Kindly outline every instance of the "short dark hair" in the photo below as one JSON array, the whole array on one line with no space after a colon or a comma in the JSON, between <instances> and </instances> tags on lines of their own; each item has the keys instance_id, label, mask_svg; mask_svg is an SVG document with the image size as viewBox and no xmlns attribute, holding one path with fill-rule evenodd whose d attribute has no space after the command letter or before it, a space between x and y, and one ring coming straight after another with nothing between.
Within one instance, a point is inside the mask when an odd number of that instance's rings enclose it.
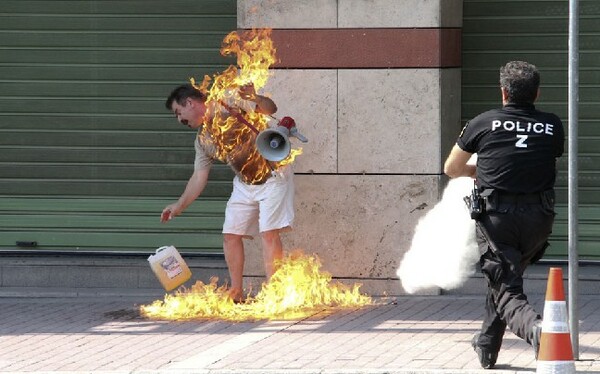
<instances>
[{"instance_id":1,"label":"short dark hair","mask_svg":"<svg viewBox=\"0 0 600 374\"><path fill-rule=\"evenodd\" d=\"M174 101L181 105L183 105L188 98L197 99L201 101L206 101L206 95L192 85L190 84L185 84L175 88L170 94L166 100L165 105L168 110L172 110L172 105Z\"/></svg>"},{"instance_id":2,"label":"short dark hair","mask_svg":"<svg viewBox=\"0 0 600 374\"><path fill-rule=\"evenodd\" d=\"M532 64L522 61L510 61L504 66L500 68L500 87L505 89L508 94L508 100L512 103L526 103L531 104L535 101L540 83L540 75L536 66Z\"/></svg>"}]
</instances>

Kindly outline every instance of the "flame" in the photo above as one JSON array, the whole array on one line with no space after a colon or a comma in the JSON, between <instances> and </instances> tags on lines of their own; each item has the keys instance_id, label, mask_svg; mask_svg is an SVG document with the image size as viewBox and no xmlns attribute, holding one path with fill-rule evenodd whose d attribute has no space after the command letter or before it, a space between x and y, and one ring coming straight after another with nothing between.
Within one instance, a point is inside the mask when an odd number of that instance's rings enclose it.
<instances>
[{"instance_id":1,"label":"flame","mask_svg":"<svg viewBox=\"0 0 600 374\"><path fill-rule=\"evenodd\" d=\"M217 278L212 278L209 284L198 281L189 290L183 287L171 295L167 294L162 301L158 300L149 305L140 306L140 311L143 316L153 319L180 320L213 319L242 322L240 321L300 319L322 311L331 312L336 310L366 306L373 303L371 297L360 293L360 284L355 284L351 287L337 282L333 283L330 273L320 271L321 265L320 260L314 255L309 257L300 251L294 251L283 258L278 264L278 269L268 283L264 283L260 291L255 297L249 296L244 304L235 304L228 296L226 286L217 286Z\"/></svg>"},{"instance_id":2,"label":"flame","mask_svg":"<svg viewBox=\"0 0 600 374\"><path fill-rule=\"evenodd\" d=\"M207 111L204 118L203 132L208 132L212 141L216 146L216 158L232 166L245 183L252 184L262 183L268 179L273 171L285 165L292 163L297 156L302 153L302 149L293 149L287 158L277 163L270 163L263 158L255 147L256 132L227 110L223 110L225 106L236 107L235 103L240 103L241 99L237 89L241 86L253 82L256 91L264 87L271 73L269 69L276 61L276 50L270 37L272 29L254 29L239 33L235 31L230 33L225 37L220 51L223 56L237 55L237 66L230 65L227 69L213 77L205 76L203 82L198 86L194 78L190 78L192 85L207 95ZM268 127L269 116L253 112L239 114L259 132Z\"/></svg>"}]
</instances>

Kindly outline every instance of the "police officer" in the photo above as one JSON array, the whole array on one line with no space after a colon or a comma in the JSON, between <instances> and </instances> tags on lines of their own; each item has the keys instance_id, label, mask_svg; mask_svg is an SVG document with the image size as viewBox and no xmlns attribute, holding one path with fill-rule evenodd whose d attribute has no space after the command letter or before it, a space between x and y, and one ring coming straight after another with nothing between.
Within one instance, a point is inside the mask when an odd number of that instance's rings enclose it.
<instances>
[{"instance_id":1,"label":"police officer","mask_svg":"<svg viewBox=\"0 0 600 374\"><path fill-rule=\"evenodd\" d=\"M477 242L481 254L480 265L488 286L484 316L481 331L473 336L472 345L483 368L490 369L495 365L506 327L533 346L537 357L541 327L541 317L529 303L523 289L523 273L528 265L541 258L548 244L547 240L551 232L554 219L554 187L556 176L556 160L564 152L564 129L561 121L556 115L537 110L533 105L539 94L540 74L534 65L520 61L512 61L500 68L500 85L503 107L485 112L477 116L466 124L444 165L444 172L450 177L470 176L475 179L476 188L481 192L484 209L477 219ZM466 164L472 154L477 154L476 165Z\"/></svg>"}]
</instances>

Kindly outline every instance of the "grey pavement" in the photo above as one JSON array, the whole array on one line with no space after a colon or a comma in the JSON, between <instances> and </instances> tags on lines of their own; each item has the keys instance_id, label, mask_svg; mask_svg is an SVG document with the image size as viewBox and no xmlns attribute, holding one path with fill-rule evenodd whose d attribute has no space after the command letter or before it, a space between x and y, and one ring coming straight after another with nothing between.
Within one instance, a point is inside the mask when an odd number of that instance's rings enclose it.
<instances>
[{"instance_id":1,"label":"grey pavement","mask_svg":"<svg viewBox=\"0 0 600 374\"><path fill-rule=\"evenodd\" d=\"M154 295L127 294L118 292L89 294L66 290L52 292L0 293L0 373L208 373L212 374L229 373L349 374L358 373L514 373L535 372L536 364L532 348L508 331L496 367L493 371L481 369L470 345L470 339L481 325L484 295L399 296L376 299L376 305L330 313L323 311L301 320L244 322L208 321L158 321L145 319L138 314L139 305L148 304L157 299ZM580 342L577 372L600 373L600 295L579 295ZM543 311L543 294L529 295L538 311Z\"/></svg>"}]
</instances>

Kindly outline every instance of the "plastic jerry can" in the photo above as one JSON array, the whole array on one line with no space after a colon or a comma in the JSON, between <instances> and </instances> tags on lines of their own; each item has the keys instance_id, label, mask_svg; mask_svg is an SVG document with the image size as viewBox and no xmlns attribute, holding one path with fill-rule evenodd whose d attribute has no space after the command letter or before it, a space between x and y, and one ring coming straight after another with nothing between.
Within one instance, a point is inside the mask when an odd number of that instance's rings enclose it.
<instances>
[{"instance_id":1,"label":"plastic jerry can","mask_svg":"<svg viewBox=\"0 0 600 374\"><path fill-rule=\"evenodd\" d=\"M148 257L148 260L153 271L166 291L170 291L178 287L190 279L192 274L189 268L177 250L174 246L164 246L157 249L155 254Z\"/></svg>"}]
</instances>

